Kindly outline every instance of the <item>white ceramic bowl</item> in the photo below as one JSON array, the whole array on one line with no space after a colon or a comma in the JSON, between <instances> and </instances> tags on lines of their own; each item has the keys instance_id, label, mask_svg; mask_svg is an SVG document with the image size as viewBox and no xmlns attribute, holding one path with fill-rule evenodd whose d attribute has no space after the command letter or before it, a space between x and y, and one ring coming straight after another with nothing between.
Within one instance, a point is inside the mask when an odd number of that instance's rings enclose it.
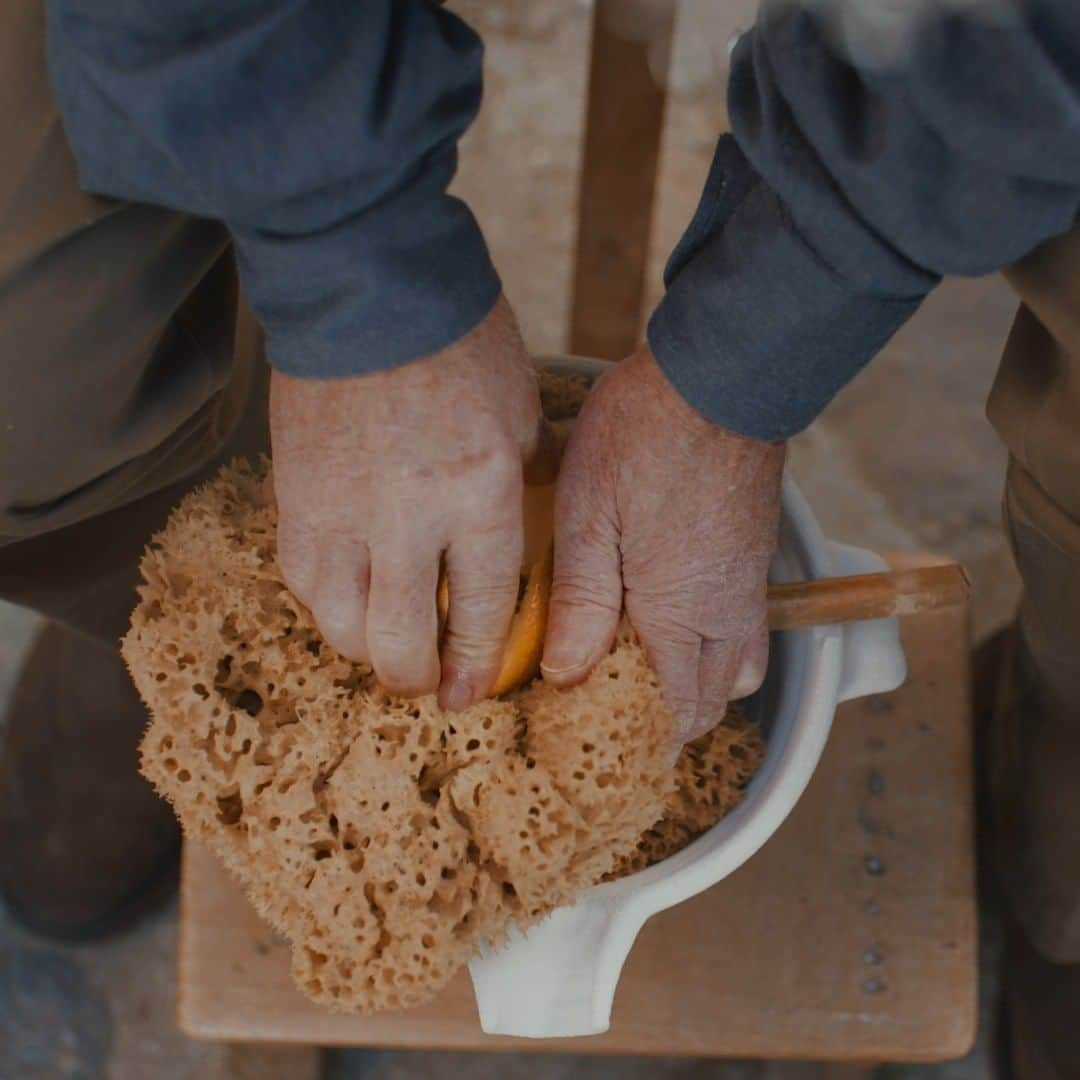
<instances>
[{"instance_id":1,"label":"white ceramic bowl","mask_svg":"<svg viewBox=\"0 0 1080 1080\"><path fill-rule=\"evenodd\" d=\"M485 952L469 964L483 1030L488 1033L539 1038L591 1035L606 1032L621 968L646 919L711 887L737 869L769 839L792 810L810 780L826 742L837 705L852 698L894 690L905 679L906 669L895 619L773 633L766 685L747 704L767 735L767 756L737 809L680 853L634 876L587 890L573 907L561 908L524 934L512 933L508 944ZM779 548L770 575L775 582L877 571L885 567L879 555L826 541L808 504L790 480L784 486ZM547 369L597 375L607 366L597 361L561 358L544 361Z\"/></svg>"}]
</instances>

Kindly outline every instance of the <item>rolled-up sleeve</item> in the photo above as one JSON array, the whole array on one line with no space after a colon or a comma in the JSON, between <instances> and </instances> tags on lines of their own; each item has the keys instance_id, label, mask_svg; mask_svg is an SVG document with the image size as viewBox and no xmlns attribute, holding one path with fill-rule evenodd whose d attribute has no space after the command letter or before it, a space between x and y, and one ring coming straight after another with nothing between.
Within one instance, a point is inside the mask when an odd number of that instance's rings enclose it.
<instances>
[{"instance_id":1,"label":"rolled-up sleeve","mask_svg":"<svg viewBox=\"0 0 1080 1080\"><path fill-rule=\"evenodd\" d=\"M501 288L479 228L467 206L446 192L457 164L457 142L480 106L483 46L463 21L428 0L370 0L336 3L325 0L160 0L48 0L50 74L84 187L96 193L161 205L225 222L234 237L243 283L267 334L271 363L297 376L330 377L383 369L429 354L462 336L490 310Z\"/></svg>"},{"instance_id":2,"label":"rolled-up sleeve","mask_svg":"<svg viewBox=\"0 0 1080 1080\"><path fill-rule=\"evenodd\" d=\"M733 53L728 105L734 134L721 140L698 211L666 268L667 293L649 323L649 341L664 371L688 401L716 423L750 436L781 440L803 429L890 338L944 274L978 275L1004 267L1047 239L1071 229L1080 215L1080 6L1073 0L983 1L965 4L913 0L895 52L882 57L873 18L890 7L865 0L766 1L754 29L742 36Z\"/></svg>"}]
</instances>

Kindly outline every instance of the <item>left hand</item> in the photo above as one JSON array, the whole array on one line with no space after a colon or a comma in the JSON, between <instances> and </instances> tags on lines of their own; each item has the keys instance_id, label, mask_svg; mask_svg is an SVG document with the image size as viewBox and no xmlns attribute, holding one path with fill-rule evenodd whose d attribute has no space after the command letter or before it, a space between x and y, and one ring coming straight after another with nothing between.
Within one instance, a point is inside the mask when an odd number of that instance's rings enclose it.
<instances>
[{"instance_id":1,"label":"left hand","mask_svg":"<svg viewBox=\"0 0 1080 1080\"><path fill-rule=\"evenodd\" d=\"M751 439L714 425L689 406L669 383L647 347L607 372L591 393L572 432L561 467L555 507L555 571L543 665L544 678L558 687L579 683L611 646L623 606L642 641L676 716L679 746L704 733L722 719L729 700L752 694L763 680L768 652L765 600L768 568L776 543L785 445Z\"/></svg>"},{"instance_id":2,"label":"left hand","mask_svg":"<svg viewBox=\"0 0 1080 1080\"><path fill-rule=\"evenodd\" d=\"M389 370L338 379L301 379L274 372L271 385L271 417L280 565L289 587L310 609L327 643L349 658L370 664L384 687L405 697L438 691L442 707L458 711L483 698L496 677L517 594L523 545L522 488L526 464L545 437L535 373L508 302L501 300L467 335L436 353ZM449 577L450 613L440 656L436 602L437 582L443 560Z\"/></svg>"}]
</instances>

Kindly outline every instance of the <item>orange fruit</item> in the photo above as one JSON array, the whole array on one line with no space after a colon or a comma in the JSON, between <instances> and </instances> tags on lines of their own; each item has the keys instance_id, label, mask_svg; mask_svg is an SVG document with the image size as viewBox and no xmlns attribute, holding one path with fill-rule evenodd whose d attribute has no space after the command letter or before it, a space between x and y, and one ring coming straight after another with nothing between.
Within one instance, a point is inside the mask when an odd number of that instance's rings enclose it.
<instances>
[{"instance_id":1,"label":"orange fruit","mask_svg":"<svg viewBox=\"0 0 1080 1080\"><path fill-rule=\"evenodd\" d=\"M507 693L534 678L539 672L547 621L553 571L553 524L554 484L525 486L523 506L525 540L521 576L522 583L519 598L504 647L499 672L490 692L491 697ZM449 586L444 566L439 579L437 598L440 639L445 629L449 607Z\"/></svg>"},{"instance_id":2,"label":"orange fruit","mask_svg":"<svg viewBox=\"0 0 1080 1080\"><path fill-rule=\"evenodd\" d=\"M499 673L490 692L491 696L499 696L525 684L539 673L546 629L553 569L553 546L549 545L546 554L530 567L524 590L515 612L504 648Z\"/></svg>"}]
</instances>

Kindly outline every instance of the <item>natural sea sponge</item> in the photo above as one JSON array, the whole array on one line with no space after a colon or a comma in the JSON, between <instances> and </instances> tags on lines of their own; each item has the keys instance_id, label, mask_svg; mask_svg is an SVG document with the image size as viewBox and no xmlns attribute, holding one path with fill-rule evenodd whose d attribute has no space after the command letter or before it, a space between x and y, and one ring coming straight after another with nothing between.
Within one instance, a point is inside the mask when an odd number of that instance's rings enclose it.
<instances>
[{"instance_id":1,"label":"natural sea sponge","mask_svg":"<svg viewBox=\"0 0 1080 1080\"><path fill-rule=\"evenodd\" d=\"M708 829L738 805L747 784L756 772L764 756L764 742L757 726L748 721L737 706L731 705L721 723L711 731L685 747L676 764L676 784L668 799L663 817L641 835L633 851L619 858L613 870L604 879L612 880L640 871L674 854Z\"/></svg>"},{"instance_id":2,"label":"natural sea sponge","mask_svg":"<svg viewBox=\"0 0 1080 1080\"><path fill-rule=\"evenodd\" d=\"M577 416L591 388L590 379L584 375L574 374L558 374L540 369L538 373L538 384L541 396L543 413L548 420L555 422L573 419Z\"/></svg>"},{"instance_id":3,"label":"natural sea sponge","mask_svg":"<svg viewBox=\"0 0 1080 1080\"><path fill-rule=\"evenodd\" d=\"M422 1003L446 984L485 940L498 942L511 922L524 927L603 878L634 871L679 849L736 803L763 750L758 732L733 709L717 731L687 748L674 771L665 762L674 724L641 648L625 625L612 651L582 685L560 693L540 682L455 715L442 712L433 696L410 701L385 694L367 667L346 661L322 640L308 611L285 587L276 561L276 511L267 463L234 465L184 500L145 553L139 603L122 651L152 718L142 743L142 771L173 805L188 835L209 846L237 878L260 914L292 943L293 978L308 997L334 1008L367 1012Z\"/></svg>"}]
</instances>

